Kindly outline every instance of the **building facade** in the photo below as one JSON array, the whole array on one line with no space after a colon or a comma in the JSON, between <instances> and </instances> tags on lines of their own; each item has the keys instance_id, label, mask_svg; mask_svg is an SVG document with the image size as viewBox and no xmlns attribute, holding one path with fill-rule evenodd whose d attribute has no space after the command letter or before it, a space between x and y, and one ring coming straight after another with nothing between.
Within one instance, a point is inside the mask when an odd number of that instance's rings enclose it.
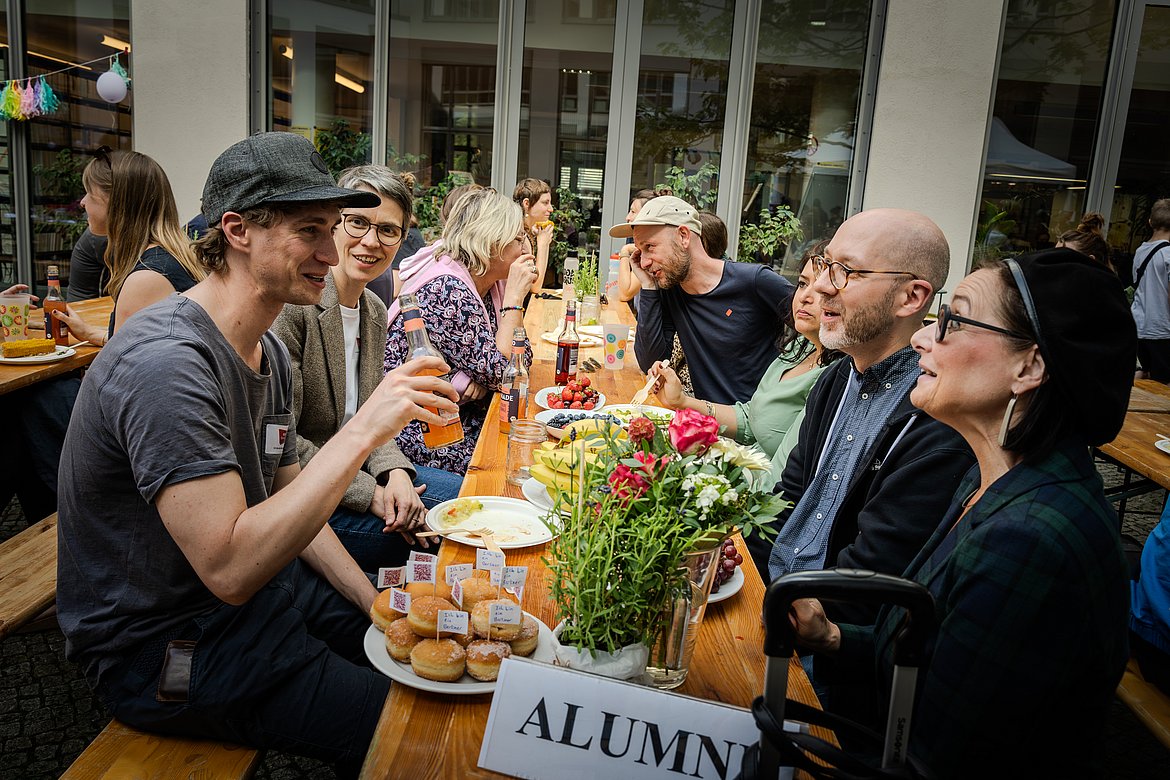
<instances>
[{"instance_id":1,"label":"building facade","mask_svg":"<svg viewBox=\"0 0 1170 780\"><path fill-rule=\"evenodd\" d=\"M1050 246L1088 210L1104 213L1115 261L1124 263L1149 232L1144 223L1152 200L1170 195L1170 152L1163 140L1170 121L1170 0L639 0L81 0L8 0L5 34L20 45L8 50L8 78L51 72L55 60L79 63L112 51L105 38L130 44L131 98L113 106L85 96L102 68L48 76L65 91L67 117L9 123L8 205L0 231L5 275L43 282L43 266L64 259L76 214L65 201L70 184L50 170L57 159L104 144L150 153L168 170L184 219L195 214L204 177L215 154L249 132L274 129L301 133L315 140L331 162L375 160L415 173L421 191L455 177L510 192L519 178L545 178L580 211L579 247L606 256L617 247L601 228L624 219L632 192L662 184L681 185L729 224L733 256L739 227L786 207L798 217L804 236L786 245L787 268L805 247L828 236L843 219L863 208L896 206L920 210L940 223L952 247L951 286L980 258Z\"/></svg>"}]
</instances>

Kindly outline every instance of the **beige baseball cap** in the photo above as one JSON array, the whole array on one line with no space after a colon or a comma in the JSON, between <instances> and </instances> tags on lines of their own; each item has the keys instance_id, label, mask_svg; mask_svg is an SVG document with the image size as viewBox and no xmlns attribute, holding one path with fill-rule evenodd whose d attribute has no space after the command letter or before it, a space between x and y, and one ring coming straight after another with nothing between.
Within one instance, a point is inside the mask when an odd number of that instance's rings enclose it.
<instances>
[{"instance_id":1,"label":"beige baseball cap","mask_svg":"<svg viewBox=\"0 0 1170 780\"><path fill-rule=\"evenodd\" d=\"M696 209L684 200L673 196L661 196L648 200L631 222L618 224L609 229L609 236L620 238L627 238L633 236L633 228L640 225L651 226L685 226L693 232L701 235L701 224L698 219Z\"/></svg>"}]
</instances>

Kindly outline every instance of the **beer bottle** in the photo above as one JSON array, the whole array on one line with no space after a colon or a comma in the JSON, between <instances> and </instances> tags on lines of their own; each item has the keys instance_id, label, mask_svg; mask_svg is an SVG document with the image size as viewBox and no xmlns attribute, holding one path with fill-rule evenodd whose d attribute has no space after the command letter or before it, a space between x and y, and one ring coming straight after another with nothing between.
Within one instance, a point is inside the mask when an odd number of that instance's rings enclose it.
<instances>
[{"instance_id":1,"label":"beer bottle","mask_svg":"<svg viewBox=\"0 0 1170 780\"><path fill-rule=\"evenodd\" d=\"M524 364L525 350L527 339L524 327L516 327L513 332L511 357L502 379L499 403L499 428L502 433L509 433L512 420L525 418L527 413L527 403L529 387L529 374Z\"/></svg>"}]
</instances>

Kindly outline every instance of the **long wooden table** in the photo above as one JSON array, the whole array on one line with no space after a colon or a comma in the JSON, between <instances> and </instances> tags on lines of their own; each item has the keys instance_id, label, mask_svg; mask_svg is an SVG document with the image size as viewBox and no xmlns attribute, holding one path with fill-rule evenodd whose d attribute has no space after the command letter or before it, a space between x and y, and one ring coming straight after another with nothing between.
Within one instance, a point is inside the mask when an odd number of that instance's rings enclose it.
<instances>
[{"instance_id":1,"label":"long wooden table","mask_svg":"<svg viewBox=\"0 0 1170 780\"><path fill-rule=\"evenodd\" d=\"M386 702L361 775L368 780L396 777L425 778L485 778L502 776L476 767L491 702L491 696L442 696L395 683ZM763 689L765 662L761 616L764 586L740 539L736 539L745 559L745 582L740 594L707 608L688 678L679 693L747 708ZM494 401L460 493L465 496L522 496L518 488L505 482L506 437L499 432ZM552 384L554 347L540 341L541 333L556 329L561 302L534 300L524 320L536 355L530 374L532 391ZM508 564L529 566L523 607L550 626L559 622L548 589L548 572L542 561L547 545L508 552ZM622 371L601 370L589 376L611 403L626 402L644 382L631 350ZM794 657L789 667L788 696L816 706L816 697L800 664ZM475 562L474 549L457 543L444 542L439 552L439 572L448 564ZM603 310L601 322L628 322L629 310L623 304L612 304ZM601 354L600 348L581 351L584 357ZM530 401L530 416L540 409Z\"/></svg>"},{"instance_id":2,"label":"long wooden table","mask_svg":"<svg viewBox=\"0 0 1170 780\"><path fill-rule=\"evenodd\" d=\"M5 394L88 366L100 351L100 347L83 346L76 349L76 354L64 359L48 363L22 365L0 364L0 394ZM71 308L85 319L87 323L106 329L113 307L113 299L108 296L70 304ZM44 334L34 332L30 337L40 337ZM71 343L78 342L71 337ZM35 321L31 324L36 327Z\"/></svg>"}]
</instances>

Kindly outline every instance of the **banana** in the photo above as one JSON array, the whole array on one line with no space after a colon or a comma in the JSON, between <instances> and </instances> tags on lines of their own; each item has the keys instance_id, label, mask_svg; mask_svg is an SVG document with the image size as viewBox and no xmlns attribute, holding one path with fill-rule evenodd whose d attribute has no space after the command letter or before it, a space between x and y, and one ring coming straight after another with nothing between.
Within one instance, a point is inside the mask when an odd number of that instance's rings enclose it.
<instances>
[{"instance_id":1,"label":"banana","mask_svg":"<svg viewBox=\"0 0 1170 780\"><path fill-rule=\"evenodd\" d=\"M564 428L562 443L572 441L574 431L578 438L584 436L596 438L606 433L616 439L622 440L627 438L625 430L620 426L599 418L584 418L573 422Z\"/></svg>"},{"instance_id":2,"label":"banana","mask_svg":"<svg viewBox=\"0 0 1170 780\"><path fill-rule=\"evenodd\" d=\"M555 470L541 463L531 465L529 470L531 476L551 490L559 490L572 492L577 490L578 485L577 480L572 478L569 474Z\"/></svg>"},{"instance_id":3,"label":"banana","mask_svg":"<svg viewBox=\"0 0 1170 780\"><path fill-rule=\"evenodd\" d=\"M550 451L556 449L560 446L560 442L552 441L544 441L540 446L541 451Z\"/></svg>"},{"instance_id":4,"label":"banana","mask_svg":"<svg viewBox=\"0 0 1170 780\"><path fill-rule=\"evenodd\" d=\"M549 451L539 450L534 451L534 458L555 471L569 473L578 469L581 458L577 447L566 447ZM598 457L596 453L586 450L584 461L591 465L596 462Z\"/></svg>"}]
</instances>

